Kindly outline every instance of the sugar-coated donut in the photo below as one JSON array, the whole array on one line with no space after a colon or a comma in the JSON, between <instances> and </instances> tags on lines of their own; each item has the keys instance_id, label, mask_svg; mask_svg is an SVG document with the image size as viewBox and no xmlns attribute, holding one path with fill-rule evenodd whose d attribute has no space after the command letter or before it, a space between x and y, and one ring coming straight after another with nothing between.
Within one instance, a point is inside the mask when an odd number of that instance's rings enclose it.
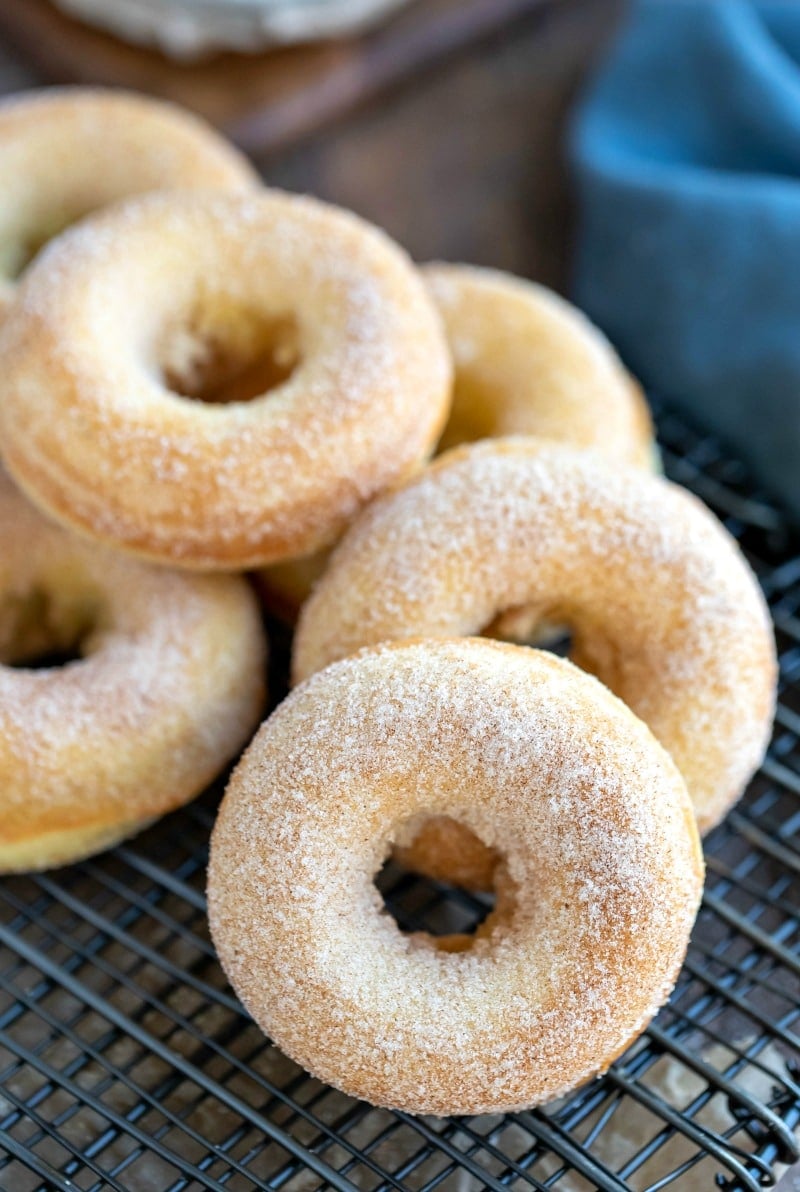
<instances>
[{"instance_id":1,"label":"sugar-coated donut","mask_svg":"<svg viewBox=\"0 0 800 1192\"><path fill-rule=\"evenodd\" d=\"M439 451L473 440L521 434L530 434L597 452L612 460L652 470L658 463L652 422L641 390L622 365L606 338L578 309L545 287L495 270L462 265L429 264L422 274L443 318L455 370L451 412L439 445ZM258 574L258 587L268 608L292 625L327 563L327 553L271 566ZM531 617L522 609L497 621L498 635L526 641L531 635Z\"/></svg>"},{"instance_id":2,"label":"sugar-coated donut","mask_svg":"<svg viewBox=\"0 0 800 1192\"><path fill-rule=\"evenodd\" d=\"M167 103L123 91L75 87L26 92L0 101L0 175L3 181L0 196L0 316L7 307L16 289L15 280L43 244L76 220L117 200L154 189L195 188L241 191L256 188L260 179L243 156L200 119Z\"/></svg>"},{"instance_id":3,"label":"sugar-coated donut","mask_svg":"<svg viewBox=\"0 0 800 1192\"><path fill-rule=\"evenodd\" d=\"M0 473L0 872L39 869L84 857L138 831L150 821L196 796L248 739L263 709L265 648L256 602L245 581L235 577L190 576L148 566L83 542L43 520ZM70 653L77 660L37 669L30 665L38 656Z\"/></svg>"},{"instance_id":4,"label":"sugar-coated donut","mask_svg":"<svg viewBox=\"0 0 800 1192\"><path fill-rule=\"evenodd\" d=\"M703 832L715 825L740 795L764 754L774 710L776 670L775 647L768 613L756 581L733 539L696 498L659 477L610 465L591 454L522 438L491 441L453 450L406 487L375 502L350 529L302 613L294 645L294 681L367 644L410 636L438 637L479 633L505 609L529 605L572 630L573 660L597 675L640 716L673 756L686 781Z\"/></svg>"},{"instance_id":5,"label":"sugar-coated donut","mask_svg":"<svg viewBox=\"0 0 800 1192\"><path fill-rule=\"evenodd\" d=\"M363 503L408 473L437 438L450 404L450 364L438 315L408 257L383 234L356 217L315 200L266 191L250 196L159 194L129 201L66 232L31 267L3 329L0 389L0 444L8 469L35 502L67 526L145 557L193 568L239 569L312 551L335 539Z\"/></svg>"},{"instance_id":6,"label":"sugar-coated donut","mask_svg":"<svg viewBox=\"0 0 800 1192\"><path fill-rule=\"evenodd\" d=\"M439 445L440 451L468 442L511 435L534 435L579 448L592 449L612 460L652 470L656 460L653 425L641 390L625 369L607 339L577 308L546 287L496 270L465 265L434 263L423 268L425 280L442 316L454 362L454 392L450 416Z\"/></svg>"},{"instance_id":7,"label":"sugar-coated donut","mask_svg":"<svg viewBox=\"0 0 800 1192\"><path fill-rule=\"evenodd\" d=\"M703 865L691 806L677 768L643 723L597 681L550 654L478 639L387 644L332 666L297 689L262 727L233 774L213 833L208 883L210 926L225 971L252 1017L286 1053L319 1078L377 1105L439 1115L505 1112L553 1099L602 1071L643 1029L673 989L701 894ZM404 935L385 911L373 880L393 842L430 814L456 816L500 853L496 908L474 936Z\"/></svg>"}]
</instances>

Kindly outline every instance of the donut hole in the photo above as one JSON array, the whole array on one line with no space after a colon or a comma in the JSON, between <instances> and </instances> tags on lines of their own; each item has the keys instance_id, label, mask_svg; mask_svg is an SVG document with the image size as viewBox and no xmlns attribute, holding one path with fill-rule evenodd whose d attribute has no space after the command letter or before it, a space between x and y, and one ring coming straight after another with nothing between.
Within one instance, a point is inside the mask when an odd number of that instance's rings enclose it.
<instances>
[{"instance_id":1,"label":"donut hole","mask_svg":"<svg viewBox=\"0 0 800 1192\"><path fill-rule=\"evenodd\" d=\"M211 404L241 403L254 400L279 387L291 377L300 362L299 324L292 314L269 317L250 311L226 311L223 317L212 318L209 313L195 315L182 325L173 327L158 352L162 380L166 387L179 397Z\"/></svg>"},{"instance_id":2,"label":"donut hole","mask_svg":"<svg viewBox=\"0 0 800 1192\"><path fill-rule=\"evenodd\" d=\"M494 908L494 894L489 892L483 893L467 892L457 885L442 881L434 882L406 869L395 858L389 858L376 877L375 884L384 902L385 909L403 934L429 937L439 949L448 951L465 950L472 945L479 928L487 922Z\"/></svg>"},{"instance_id":3,"label":"donut hole","mask_svg":"<svg viewBox=\"0 0 800 1192\"><path fill-rule=\"evenodd\" d=\"M561 657L571 657L573 649L573 632L564 613L553 609L544 610L534 605L518 605L502 610L481 630L480 636L521 645L528 645L551 652Z\"/></svg>"},{"instance_id":4,"label":"donut hole","mask_svg":"<svg viewBox=\"0 0 800 1192\"><path fill-rule=\"evenodd\" d=\"M0 605L0 664L19 669L50 669L82 661L90 651L90 640L99 628L101 619L99 603L91 598L72 599L53 596L45 587L35 587L23 594L7 594Z\"/></svg>"},{"instance_id":5,"label":"donut hole","mask_svg":"<svg viewBox=\"0 0 800 1192\"><path fill-rule=\"evenodd\" d=\"M396 847L375 878L375 884L387 911L402 932L434 945L438 950L452 952L469 950L479 938L485 938L514 912L513 886L504 871L503 858L462 822L447 816L430 816L416 819L403 834L403 845Z\"/></svg>"}]
</instances>

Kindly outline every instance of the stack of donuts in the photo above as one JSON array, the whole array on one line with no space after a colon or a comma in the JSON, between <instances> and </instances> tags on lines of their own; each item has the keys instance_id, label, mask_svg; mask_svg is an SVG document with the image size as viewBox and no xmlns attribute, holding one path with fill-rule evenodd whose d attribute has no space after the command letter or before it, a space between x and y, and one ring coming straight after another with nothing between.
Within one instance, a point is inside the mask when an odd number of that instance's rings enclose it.
<instances>
[{"instance_id":1,"label":"stack of donuts","mask_svg":"<svg viewBox=\"0 0 800 1192\"><path fill-rule=\"evenodd\" d=\"M699 836L722 820L761 761L772 722L776 668L769 616L753 576L730 535L696 499L662 478L644 397L605 339L571 306L539 286L483 269L438 265L418 269L391 239L355 216L314 200L263 189L248 163L193 117L140 97L95 91L50 91L0 105L2 319L0 387L0 872L60 865L107 847L195 796L248 744L227 788L212 839L208 892L211 931L228 978L258 1023L299 1064L353 1096L418 1114L482 1113L530 1106L559 1096L603 1070L641 1032L670 993L684 956L704 880ZM392 850L405 866L435 879L495 892L494 910L473 935L405 934L387 912L372 880ZM270 608L296 623L292 693L264 723L266 643L256 591ZM561 630L571 634L570 662L538 647Z\"/></svg>"}]
</instances>

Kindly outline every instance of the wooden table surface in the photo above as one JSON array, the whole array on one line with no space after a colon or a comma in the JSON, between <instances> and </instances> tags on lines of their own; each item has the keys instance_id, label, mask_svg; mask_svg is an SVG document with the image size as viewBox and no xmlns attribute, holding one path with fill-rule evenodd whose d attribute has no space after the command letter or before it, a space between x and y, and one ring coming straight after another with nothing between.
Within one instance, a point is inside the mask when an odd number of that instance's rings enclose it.
<instances>
[{"instance_id":1,"label":"wooden table surface","mask_svg":"<svg viewBox=\"0 0 800 1192\"><path fill-rule=\"evenodd\" d=\"M469 10L471 36L465 38L463 13L454 27L452 2L437 0L436 23L441 44L437 55L417 44L415 61L408 54L409 29L420 39L419 7L433 0L416 0L393 33L378 31L369 44L395 47L403 30L404 68L382 82L378 72L342 101L343 74L331 73L329 59L364 63L362 43L324 49L307 87L300 87L290 96L295 108L278 126L263 107L258 116L273 132L250 128L234 94L215 106L205 97L206 111L250 149L258 148L258 163L267 181L293 190L308 191L351 208L385 227L419 259L466 260L512 270L564 290L568 277L570 211L562 148L566 113L586 70L614 27L623 0L456 0ZM105 52L92 56L96 35L75 29L83 54L50 35L50 22L62 19L47 10L47 0L4 0L0 14L0 93L49 82L133 82L163 94L173 76L163 64L100 39ZM256 70L254 61L240 61L243 88ZM324 110L325 85L337 94L330 113ZM8 23L21 12L28 13L26 28ZM211 63L200 69L205 80L221 67ZM261 56L262 72L275 64Z\"/></svg>"}]
</instances>

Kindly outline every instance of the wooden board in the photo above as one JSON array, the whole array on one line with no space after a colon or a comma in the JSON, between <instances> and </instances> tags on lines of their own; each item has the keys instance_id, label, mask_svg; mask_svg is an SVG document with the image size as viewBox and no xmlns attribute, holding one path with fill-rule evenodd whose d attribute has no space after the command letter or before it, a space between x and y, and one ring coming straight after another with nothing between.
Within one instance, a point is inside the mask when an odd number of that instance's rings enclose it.
<instances>
[{"instance_id":1,"label":"wooden board","mask_svg":"<svg viewBox=\"0 0 800 1192\"><path fill-rule=\"evenodd\" d=\"M5 46L24 58L44 81L126 86L171 99L201 113L254 157L261 158L317 130L380 93L423 70L428 69L549 6L558 0L416 0L376 29L357 38L311 46L274 50L249 56L226 53L191 65L172 62L158 53L128 45L62 15L46 0L1 0L0 5L0 36Z\"/></svg>"},{"instance_id":2,"label":"wooden board","mask_svg":"<svg viewBox=\"0 0 800 1192\"><path fill-rule=\"evenodd\" d=\"M611 36L625 0L561 0L535 20L517 24L512 31L452 60L445 69L431 71L384 102L371 104L313 138L269 160L264 171L268 183L294 191L306 191L353 210L387 230L419 260L442 259L488 265L525 275L561 290L567 287L571 216L564 148L568 115L589 66Z\"/></svg>"}]
</instances>

